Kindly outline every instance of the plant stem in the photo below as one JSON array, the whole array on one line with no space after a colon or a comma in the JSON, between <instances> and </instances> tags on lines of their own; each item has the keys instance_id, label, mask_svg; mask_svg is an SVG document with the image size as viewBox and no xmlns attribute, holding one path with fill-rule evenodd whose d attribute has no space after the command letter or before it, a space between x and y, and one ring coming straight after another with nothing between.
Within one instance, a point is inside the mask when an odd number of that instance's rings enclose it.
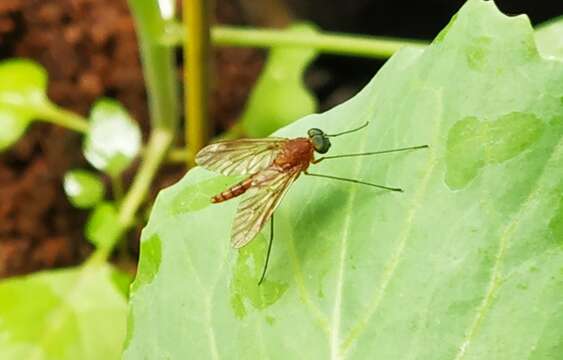
<instances>
[{"instance_id":1,"label":"plant stem","mask_svg":"<svg viewBox=\"0 0 563 360\"><path fill-rule=\"evenodd\" d=\"M109 257L111 250L110 248L106 247L99 247L89 256L84 265L84 266L88 266L90 264L98 264L106 262L108 257Z\"/></svg>"},{"instance_id":2,"label":"plant stem","mask_svg":"<svg viewBox=\"0 0 563 360\"><path fill-rule=\"evenodd\" d=\"M225 26L216 29L213 34L217 45L267 47L288 46L313 48L319 51L343 55L362 56L381 58L388 58L403 46L420 46L424 44L418 41L380 37L357 36L332 33L304 34L297 36L293 33L281 30L256 29L249 29Z\"/></svg>"},{"instance_id":3,"label":"plant stem","mask_svg":"<svg viewBox=\"0 0 563 360\"><path fill-rule=\"evenodd\" d=\"M111 180L111 184L112 192L114 200L117 204L120 204L123 198L124 192L123 186L123 182L121 178L121 174L116 176L110 176Z\"/></svg>"},{"instance_id":4,"label":"plant stem","mask_svg":"<svg viewBox=\"0 0 563 360\"><path fill-rule=\"evenodd\" d=\"M120 203L117 216L121 226L118 238L122 238L127 230L134 224L136 213L148 194L152 182L173 140L179 119L178 102L178 91L174 53L174 49L164 44L159 43L158 40L163 34L166 20L162 18L157 1L129 0L129 5L135 21L148 97L151 125L152 127L148 142L143 152L141 164L130 187ZM112 249L98 248L91 257L92 261L99 261L99 259L107 259ZM113 178L116 198L120 198L119 189L120 185Z\"/></svg>"},{"instance_id":5,"label":"plant stem","mask_svg":"<svg viewBox=\"0 0 563 360\"><path fill-rule=\"evenodd\" d=\"M171 144L173 137L170 132L160 129L154 129L151 134L139 169L128 192L125 196L119 208L118 218L125 230L134 223L135 215L140 206L145 199L150 187L151 183Z\"/></svg>"},{"instance_id":6,"label":"plant stem","mask_svg":"<svg viewBox=\"0 0 563 360\"><path fill-rule=\"evenodd\" d=\"M190 163L195 164L195 154L190 150L186 148L174 148L169 151L166 161L170 163L184 163L187 161ZM209 142L213 143L214 142L221 141L234 140L239 138L244 137L244 133L239 123L237 123L225 132L217 136L212 138Z\"/></svg>"},{"instance_id":7,"label":"plant stem","mask_svg":"<svg viewBox=\"0 0 563 360\"><path fill-rule=\"evenodd\" d=\"M151 184L172 142L173 134L166 130L157 128L152 131L138 171L129 190L119 205L118 214L118 218L120 226L120 231L116 238L121 240L109 247L100 247L89 257L88 262L101 262L106 261L116 244L122 244L121 249L121 253L122 259L126 251L125 236L126 231L135 224L135 215L145 199L150 189Z\"/></svg>"},{"instance_id":8,"label":"plant stem","mask_svg":"<svg viewBox=\"0 0 563 360\"><path fill-rule=\"evenodd\" d=\"M183 5L183 16L187 35L184 41L184 52L185 66L184 70L185 98L185 112L186 116L185 131L185 141L190 152L194 154L207 144L210 132L208 108L209 104L209 63L210 59L209 8L208 0L184 0ZM192 166L194 162L188 162L188 166Z\"/></svg>"},{"instance_id":9,"label":"plant stem","mask_svg":"<svg viewBox=\"0 0 563 360\"><path fill-rule=\"evenodd\" d=\"M161 17L158 1L152 0L129 0L128 3L135 21L140 50L144 76L146 82L151 124L153 128L165 128L175 133L179 119L179 89L177 84L174 49L170 45L162 44L159 40L164 33L166 20Z\"/></svg>"},{"instance_id":10,"label":"plant stem","mask_svg":"<svg viewBox=\"0 0 563 360\"><path fill-rule=\"evenodd\" d=\"M231 26L214 26L211 31L211 39L214 45L244 47L270 48L276 46L299 47L313 48L321 52L350 56L358 56L378 58L387 58L404 46L417 47L425 47L428 42L418 40L345 34L339 33L320 32L316 34L301 34L297 36L293 33L282 30L248 28ZM165 43L180 44L184 38L184 29L179 24L169 24L167 28L167 35L161 40Z\"/></svg>"},{"instance_id":11,"label":"plant stem","mask_svg":"<svg viewBox=\"0 0 563 360\"><path fill-rule=\"evenodd\" d=\"M39 108L38 117L45 121L79 132L83 133L87 133L89 129L89 124L88 120L77 114L70 111L64 109L50 102Z\"/></svg>"},{"instance_id":12,"label":"plant stem","mask_svg":"<svg viewBox=\"0 0 563 360\"><path fill-rule=\"evenodd\" d=\"M192 153L188 149L184 148L174 148L176 149L171 149L168 154L166 161L172 163L184 163L187 161L191 163L194 163L194 157Z\"/></svg>"}]
</instances>

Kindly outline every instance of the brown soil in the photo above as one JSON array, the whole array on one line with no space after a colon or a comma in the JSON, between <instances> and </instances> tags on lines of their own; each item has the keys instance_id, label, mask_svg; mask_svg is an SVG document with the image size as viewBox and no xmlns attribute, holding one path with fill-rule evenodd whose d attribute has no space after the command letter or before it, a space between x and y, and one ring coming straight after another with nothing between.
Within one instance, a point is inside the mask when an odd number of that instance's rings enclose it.
<instances>
[{"instance_id":1,"label":"brown soil","mask_svg":"<svg viewBox=\"0 0 563 360\"><path fill-rule=\"evenodd\" d=\"M49 76L48 96L56 103L86 116L94 100L105 95L120 100L140 123L146 136L149 127L144 84L139 59L133 21L128 11L126 0L1 0L0 5L0 58L19 57L34 59L47 69ZM62 190L62 176L69 168L88 167L81 154L81 135L47 124L35 123L12 149L0 155L0 277L22 274L42 269L81 263L91 250L83 235L83 228L88 212L72 208ZM245 99L261 68L263 57L261 52L245 49L221 49L216 54L212 112L215 122L225 127L236 119L242 108ZM156 182L153 194L161 187L172 183L184 174L182 167L167 167ZM224 22L237 22L240 17L236 8L223 4L217 18ZM136 256L138 232L130 238L130 252Z\"/></svg>"}]
</instances>

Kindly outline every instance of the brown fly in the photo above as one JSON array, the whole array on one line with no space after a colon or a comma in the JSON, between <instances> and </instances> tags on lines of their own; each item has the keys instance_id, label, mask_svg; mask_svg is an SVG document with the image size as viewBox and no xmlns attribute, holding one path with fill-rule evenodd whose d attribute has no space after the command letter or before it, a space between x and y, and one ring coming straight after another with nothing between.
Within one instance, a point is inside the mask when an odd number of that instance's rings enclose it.
<instances>
[{"instance_id":1,"label":"brown fly","mask_svg":"<svg viewBox=\"0 0 563 360\"><path fill-rule=\"evenodd\" d=\"M212 197L211 202L218 203L229 200L248 192L238 207L232 227L231 243L234 248L241 248L255 238L267 221L271 219L270 239L259 284L263 281L267 268L273 241L273 214L289 187L301 174L360 184L391 191L402 191L402 189L375 184L358 180L308 172L309 166L325 160L372 155L427 148L426 145L363 153L326 156L315 159L314 153L326 154L331 146L329 138L351 133L362 129L368 125L367 121L364 125L354 129L330 135L315 127L308 131L308 137L301 137L292 139L275 137L217 142L202 149L196 156L196 163L205 168L226 175L248 175L247 178L224 191Z\"/></svg>"}]
</instances>

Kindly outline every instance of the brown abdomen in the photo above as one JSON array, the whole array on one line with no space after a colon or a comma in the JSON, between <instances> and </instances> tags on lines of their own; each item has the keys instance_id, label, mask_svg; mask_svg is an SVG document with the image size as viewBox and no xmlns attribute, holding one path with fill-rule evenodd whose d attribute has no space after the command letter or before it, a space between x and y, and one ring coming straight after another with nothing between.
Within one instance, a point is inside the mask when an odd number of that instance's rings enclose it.
<instances>
[{"instance_id":1,"label":"brown abdomen","mask_svg":"<svg viewBox=\"0 0 563 360\"><path fill-rule=\"evenodd\" d=\"M252 185L252 178L248 178L235 185L224 191L219 194L212 197L212 203L218 203L229 200L242 194L246 192Z\"/></svg>"}]
</instances>

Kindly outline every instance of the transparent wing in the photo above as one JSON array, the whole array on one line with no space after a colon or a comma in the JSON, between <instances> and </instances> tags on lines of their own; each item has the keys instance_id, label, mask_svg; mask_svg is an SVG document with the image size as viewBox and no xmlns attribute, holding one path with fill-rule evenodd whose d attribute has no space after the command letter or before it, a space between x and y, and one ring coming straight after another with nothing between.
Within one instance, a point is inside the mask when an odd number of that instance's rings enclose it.
<instances>
[{"instance_id":1,"label":"transparent wing","mask_svg":"<svg viewBox=\"0 0 563 360\"><path fill-rule=\"evenodd\" d=\"M206 146L196 156L196 164L213 171L226 175L246 175L253 174L270 166L287 141L285 138L272 138L254 139L244 139L220 142Z\"/></svg>"},{"instance_id":2,"label":"transparent wing","mask_svg":"<svg viewBox=\"0 0 563 360\"><path fill-rule=\"evenodd\" d=\"M253 186L248 192L239 205L232 227L232 247L239 248L245 245L253 239L260 231L278 206L289 187L301 172L299 168L286 172L277 167L271 167L255 175L253 182Z\"/></svg>"}]
</instances>

